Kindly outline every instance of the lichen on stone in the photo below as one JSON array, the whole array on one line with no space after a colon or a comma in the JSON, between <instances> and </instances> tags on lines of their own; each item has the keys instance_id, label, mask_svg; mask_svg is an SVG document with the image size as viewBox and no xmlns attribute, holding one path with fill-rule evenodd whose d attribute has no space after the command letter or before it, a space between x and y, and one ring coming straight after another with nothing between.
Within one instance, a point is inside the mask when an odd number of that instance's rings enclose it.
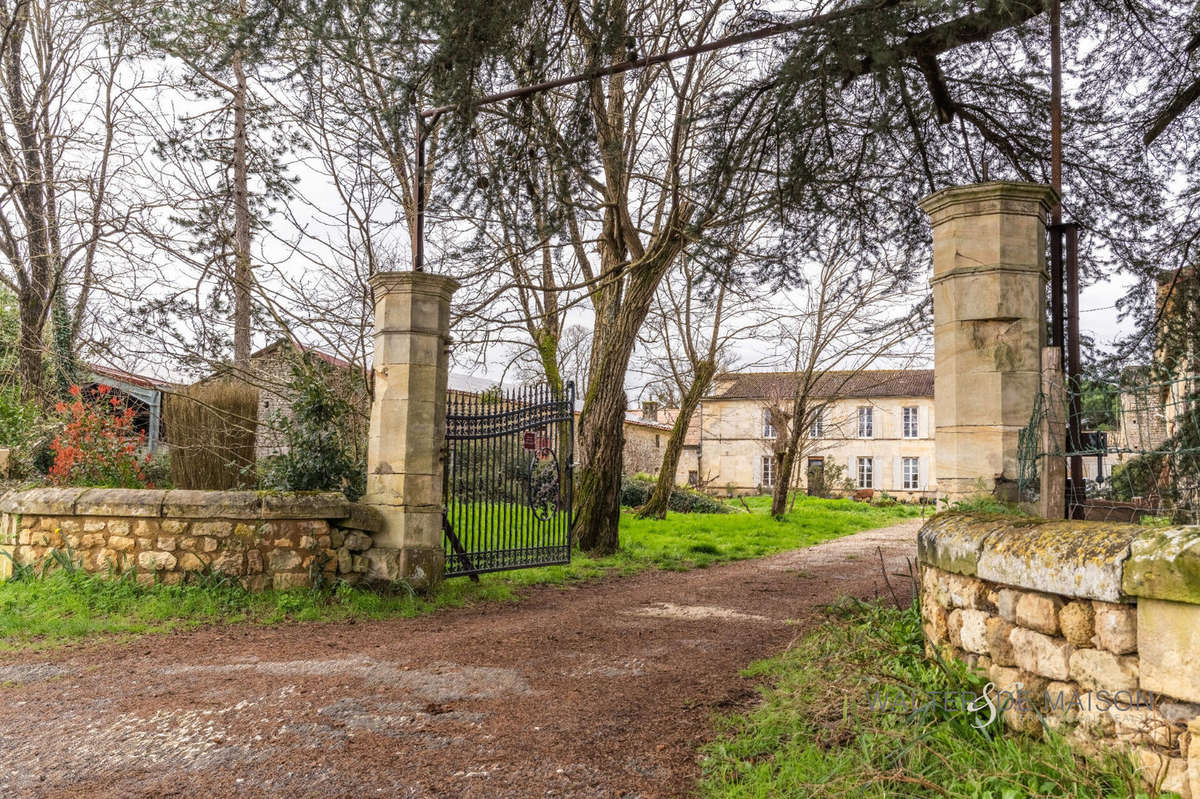
<instances>
[{"instance_id":1,"label":"lichen on stone","mask_svg":"<svg viewBox=\"0 0 1200 799\"><path fill-rule=\"evenodd\" d=\"M1123 585L1125 592L1133 596L1200 604L1200 526L1184 526L1164 529L1142 529L1141 533L1131 544L1131 556L1125 565Z\"/></svg>"}]
</instances>

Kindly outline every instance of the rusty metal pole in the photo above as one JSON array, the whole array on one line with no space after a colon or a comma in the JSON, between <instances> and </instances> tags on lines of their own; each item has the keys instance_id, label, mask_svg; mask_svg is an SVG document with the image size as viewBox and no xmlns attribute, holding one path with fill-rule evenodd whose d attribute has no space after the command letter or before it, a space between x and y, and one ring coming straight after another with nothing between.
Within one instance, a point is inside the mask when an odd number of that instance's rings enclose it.
<instances>
[{"instance_id":1,"label":"rusty metal pole","mask_svg":"<svg viewBox=\"0 0 1200 799\"><path fill-rule=\"evenodd\" d=\"M1051 0L1049 8L1051 72L1051 184L1061 197L1062 185L1061 175L1062 169L1062 101L1061 26L1060 0ZM1052 224L1061 224L1061 201L1051 206Z\"/></svg>"},{"instance_id":2,"label":"rusty metal pole","mask_svg":"<svg viewBox=\"0 0 1200 799\"><path fill-rule=\"evenodd\" d=\"M418 104L414 100L414 105L418 110L415 116L415 171L414 176L415 188L415 215L413 245L413 271L424 272L424 229L426 197L425 184L425 153L426 125Z\"/></svg>"},{"instance_id":3,"label":"rusty metal pole","mask_svg":"<svg viewBox=\"0 0 1200 799\"><path fill-rule=\"evenodd\" d=\"M1062 74L1061 39L1061 0L1051 0L1049 7L1051 78L1051 184L1057 195L1051 210L1050 239L1051 326L1050 335L1050 346L1058 348L1060 373L1068 372L1065 339L1064 296L1064 229L1062 222ZM1049 459L1061 457L1053 450L1061 450L1066 443L1064 435L1069 438L1070 416L1068 411L1068 428L1049 431L1046 469L1050 468ZM1052 503L1049 507L1066 507L1068 517L1073 513L1074 504L1071 497L1064 497L1067 501L1060 504ZM1064 478L1060 488L1048 487L1043 490L1057 490L1067 494L1067 482ZM1062 402L1060 397L1046 397L1047 401L1053 403ZM1056 463L1057 473L1065 475L1067 470ZM1065 382L1069 395L1071 383L1069 377Z\"/></svg>"},{"instance_id":4,"label":"rusty metal pole","mask_svg":"<svg viewBox=\"0 0 1200 799\"><path fill-rule=\"evenodd\" d=\"M1051 210L1051 346L1062 347L1065 355L1063 335L1064 331L1063 299L1064 283L1062 212L1061 198L1062 190L1062 102L1061 17L1060 0L1051 0L1049 8L1051 66L1051 184L1059 196Z\"/></svg>"},{"instance_id":5,"label":"rusty metal pole","mask_svg":"<svg viewBox=\"0 0 1200 799\"><path fill-rule=\"evenodd\" d=\"M1070 454L1069 468L1071 491L1068 513L1069 518L1082 519L1086 497L1083 468L1082 441L1081 377L1082 373L1079 307L1080 276L1078 258L1078 224L1070 223L1063 226L1066 234L1067 313L1068 338L1067 379L1069 400L1068 447Z\"/></svg>"}]
</instances>

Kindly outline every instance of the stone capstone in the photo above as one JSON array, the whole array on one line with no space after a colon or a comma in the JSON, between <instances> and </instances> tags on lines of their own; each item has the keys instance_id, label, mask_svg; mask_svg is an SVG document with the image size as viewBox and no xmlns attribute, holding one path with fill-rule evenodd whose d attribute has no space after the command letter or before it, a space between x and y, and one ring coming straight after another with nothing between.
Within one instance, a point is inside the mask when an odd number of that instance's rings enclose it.
<instances>
[{"instance_id":1,"label":"stone capstone","mask_svg":"<svg viewBox=\"0 0 1200 799\"><path fill-rule=\"evenodd\" d=\"M976 573L981 579L1053 594L1115 602L1122 600L1122 577L1124 563L1129 556L1130 544L1143 530L1137 525L1101 522L1017 520L988 539L979 556Z\"/></svg>"},{"instance_id":2,"label":"stone capstone","mask_svg":"<svg viewBox=\"0 0 1200 799\"><path fill-rule=\"evenodd\" d=\"M968 514L945 512L932 517L919 531L917 542L919 563L934 566L943 571L972 577L976 572L976 564L984 543L995 527Z\"/></svg>"},{"instance_id":3,"label":"stone capstone","mask_svg":"<svg viewBox=\"0 0 1200 799\"><path fill-rule=\"evenodd\" d=\"M76 503L79 497L93 489L74 487L43 487L22 491L9 492L0 498L0 512L25 515L54 515L69 516L74 515Z\"/></svg>"},{"instance_id":4,"label":"stone capstone","mask_svg":"<svg viewBox=\"0 0 1200 799\"><path fill-rule=\"evenodd\" d=\"M1131 554L1124 570L1124 589L1129 595L1194 604L1200 604L1200 525L1168 529L1146 529L1131 543Z\"/></svg>"},{"instance_id":5,"label":"stone capstone","mask_svg":"<svg viewBox=\"0 0 1200 799\"><path fill-rule=\"evenodd\" d=\"M78 497L74 510L74 515L117 517L157 517L161 515L163 502L166 494L166 490L143 489L99 488L87 490Z\"/></svg>"}]
</instances>

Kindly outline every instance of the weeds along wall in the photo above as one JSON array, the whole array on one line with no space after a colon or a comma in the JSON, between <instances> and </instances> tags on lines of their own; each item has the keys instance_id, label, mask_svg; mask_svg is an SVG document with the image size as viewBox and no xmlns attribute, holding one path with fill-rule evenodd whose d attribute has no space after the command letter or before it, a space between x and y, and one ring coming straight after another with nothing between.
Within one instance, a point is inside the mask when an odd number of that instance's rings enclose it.
<instances>
[{"instance_id":1,"label":"weeds along wall","mask_svg":"<svg viewBox=\"0 0 1200 799\"><path fill-rule=\"evenodd\" d=\"M198 573L226 574L252 591L304 587L335 578L357 583L368 573L374 534L380 527L378 513L366 506L349 502L339 493L266 493L262 492L80 488L41 488L4 494L0 499L0 578L10 577L15 569L60 567L64 559L87 572L122 574L133 570L139 582L177 584Z\"/></svg>"},{"instance_id":2,"label":"weeds along wall","mask_svg":"<svg viewBox=\"0 0 1200 799\"><path fill-rule=\"evenodd\" d=\"M986 673L993 702L1011 731L1039 735L1046 727L1061 732L1084 753L1121 748L1129 751L1147 783L1189 799L1200 799L1200 527L1151 528L1129 524L1044 520L948 513L933 518L919 531L920 591L923 626L929 653L959 659Z\"/></svg>"}]
</instances>

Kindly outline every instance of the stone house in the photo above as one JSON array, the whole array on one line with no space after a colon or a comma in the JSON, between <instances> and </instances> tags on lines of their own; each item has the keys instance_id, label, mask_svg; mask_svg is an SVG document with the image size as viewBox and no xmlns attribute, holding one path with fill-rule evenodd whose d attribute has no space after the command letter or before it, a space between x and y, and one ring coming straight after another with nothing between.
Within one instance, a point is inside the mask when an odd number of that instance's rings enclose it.
<instances>
[{"instance_id":1,"label":"stone house","mask_svg":"<svg viewBox=\"0 0 1200 799\"><path fill-rule=\"evenodd\" d=\"M641 412L633 411L627 413L624 423L623 470L626 474L646 473L657 477L672 429L674 417L658 407L658 402L643 402ZM688 478L687 456L688 448L686 444L680 459L677 483L686 483Z\"/></svg>"},{"instance_id":2,"label":"stone house","mask_svg":"<svg viewBox=\"0 0 1200 799\"><path fill-rule=\"evenodd\" d=\"M365 375L362 368L331 354L285 339L281 339L251 354L251 371L255 385L259 390L255 452L256 460L284 454L288 451L275 419L290 417L294 398L291 386L292 368L298 352L316 358L332 367L330 372L343 388L352 395L352 406L361 407L364 432L370 411L369 375Z\"/></svg>"},{"instance_id":3,"label":"stone house","mask_svg":"<svg viewBox=\"0 0 1200 799\"><path fill-rule=\"evenodd\" d=\"M821 480L826 473L839 472L835 491L860 490L885 493L907 500L931 499L936 497L933 370L869 370L856 373L830 372L819 377L813 399L823 406L812 422L800 463L799 488L808 490L810 474ZM775 478L772 451L778 435L771 423L770 407L787 403L797 379L795 373L748 372L717 375L712 389L694 416L695 447L681 458L679 483L699 484L712 493L739 495L763 493L773 487Z\"/></svg>"}]
</instances>

